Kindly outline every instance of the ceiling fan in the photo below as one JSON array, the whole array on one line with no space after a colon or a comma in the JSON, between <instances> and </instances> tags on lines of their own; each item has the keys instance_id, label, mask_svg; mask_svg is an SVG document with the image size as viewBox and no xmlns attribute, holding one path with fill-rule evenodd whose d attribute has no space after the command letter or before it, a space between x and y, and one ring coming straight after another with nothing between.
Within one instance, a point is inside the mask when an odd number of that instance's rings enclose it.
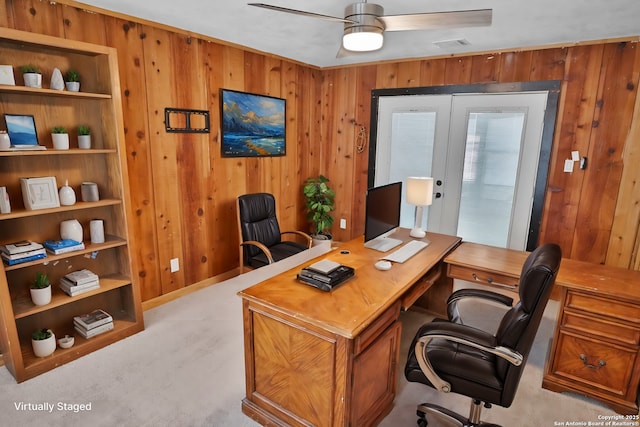
<instances>
[{"instance_id":1,"label":"ceiling fan","mask_svg":"<svg viewBox=\"0 0 640 427\"><path fill-rule=\"evenodd\" d=\"M491 25L492 19L492 9L467 10L397 15L389 15L385 16L383 7L377 4L369 3L365 1L351 4L345 8L344 18L335 17L331 16L261 3L248 3L248 5L272 10L344 23L344 31L341 49L338 53L338 58L344 54L343 49L352 52L365 52L379 50L383 44L383 32L388 31L399 31L422 30L485 26Z\"/></svg>"}]
</instances>

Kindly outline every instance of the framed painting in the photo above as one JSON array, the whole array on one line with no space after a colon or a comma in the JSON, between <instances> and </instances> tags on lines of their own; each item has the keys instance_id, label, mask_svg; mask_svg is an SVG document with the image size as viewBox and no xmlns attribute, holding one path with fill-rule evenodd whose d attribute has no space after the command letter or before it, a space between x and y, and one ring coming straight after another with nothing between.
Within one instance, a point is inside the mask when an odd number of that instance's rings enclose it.
<instances>
[{"instance_id":1,"label":"framed painting","mask_svg":"<svg viewBox=\"0 0 640 427\"><path fill-rule=\"evenodd\" d=\"M38 141L34 118L32 115L26 115L4 114L4 116L6 127L12 146L38 146Z\"/></svg>"},{"instance_id":2,"label":"framed painting","mask_svg":"<svg viewBox=\"0 0 640 427\"><path fill-rule=\"evenodd\" d=\"M26 178L20 178L22 192L24 204L27 210L33 210L60 207L56 178L52 176L50 177Z\"/></svg>"},{"instance_id":3,"label":"framed painting","mask_svg":"<svg viewBox=\"0 0 640 427\"><path fill-rule=\"evenodd\" d=\"M282 156L286 155L285 127L286 119L286 107L284 99L267 96L236 91L221 88L221 105L222 139L221 153L223 157L249 157Z\"/></svg>"}]
</instances>

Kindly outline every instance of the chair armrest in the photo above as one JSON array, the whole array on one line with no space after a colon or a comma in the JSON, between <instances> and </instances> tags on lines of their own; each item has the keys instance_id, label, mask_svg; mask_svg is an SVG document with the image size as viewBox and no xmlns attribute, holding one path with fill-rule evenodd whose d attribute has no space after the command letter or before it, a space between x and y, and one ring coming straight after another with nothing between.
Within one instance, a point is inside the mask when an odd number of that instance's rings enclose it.
<instances>
[{"instance_id":1,"label":"chair armrest","mask_svg":"<svg viewBox=\"0 0 640 427\"><path fill-rule=\"evenodd\" d=\"M248 240L240 243L241 246L248 245L252 245L258 247L266 256L270 264L274 263L274 260L270 251L265 245L257 241Z\"/></svg>"},{"instance_id":2,"label":"chair armrest","mask_svg":"<svg viewBox=\"0 0 640 427\"><path fill-rule=\"evenodd\" d=\"M496 338L492 335L481 330L460 324L445 322L435 322L428 325L423 332L422 336L416 341L415 348L415 353L417 361L421 369L427 378L436 389L446 393L450 392L451 388L449 383L438 376L434 370L428 358L425 350L429 342L434 339L443 339L467 345L495 355L506 360L516 366L522 365L523 359L522 355L506 347L496 345Z\"/></svg>"},{"instance_id":3,"label":"chair armrest","mask_svg":"<svg viewBox=\"0 0 640 427\"><path fill-rule=\"evenodd\" d=\"M294 234L303 237L307 242L307 248L311 248L313 242L312 237L308 234L304 232L300 231L285 231L281 232L281 235L288 234Z\"/></svg>"},{"instance_id":4,"label":"chair armrest","mask_svg":"<svg viewBox=\"0 0 640 427\"><path fill-rule=\"evenodd\" d=\"M470 297L479 298L499 303L509 307L511 307L513 303L513 298L494 292L486 290L470 288L466 288L458 290L452 293L447 300L447 305L457 302L459 300Z\"/></svg>"}]
</instances>

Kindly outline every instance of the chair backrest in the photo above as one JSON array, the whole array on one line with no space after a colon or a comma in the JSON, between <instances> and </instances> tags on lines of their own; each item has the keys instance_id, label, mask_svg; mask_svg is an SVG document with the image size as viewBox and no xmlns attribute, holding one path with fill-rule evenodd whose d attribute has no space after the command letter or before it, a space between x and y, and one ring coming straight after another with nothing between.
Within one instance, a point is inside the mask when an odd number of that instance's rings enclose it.
<instances>
[{"instance_id":1,"label":"chair backrest","mask_svg":"<svg viewBox=\"0 0 640 427\"><path fill-rule=\"evenodd\" d=\"M274 196L268 193L256 193L243 195L238 197L238 215L242 241L252 240L257 241L269 247L281 241L281 234L280 229L276 215L276 204ZM245 247L245 260L258 254L260 250L254 246L249 245Z\"/></svg>"},{"instance_id":2,"label":"chair backrest","mask_svg":"<svg viewBox=\"0 0 640 427\"><path fill-rule=\"evenodd\" d=\"M535 249L528 257L523 266L519 286L519 293L520 301L505 314L496 333L498 344L512 349L520 353L524 357L521 366L515 366L503 359L499 359L497 365L498 376L504 380L503 397L504 401L502 406L508 407L512 402L531 348L554 284L561 260L561 250L559 246L554 244L544 244Z\"/></svg>"}]
</instances>

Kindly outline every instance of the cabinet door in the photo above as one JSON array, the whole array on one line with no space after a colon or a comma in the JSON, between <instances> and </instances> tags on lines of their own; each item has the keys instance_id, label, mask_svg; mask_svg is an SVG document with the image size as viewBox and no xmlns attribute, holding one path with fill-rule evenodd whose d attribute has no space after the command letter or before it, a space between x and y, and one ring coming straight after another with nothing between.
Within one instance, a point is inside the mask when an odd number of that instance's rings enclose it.
<instances>
[{"instance_id":1,"label":"cabinet door","mask_svg":"<svg viewBox=\"0 0 640 427\"><path fill-rule=\"evenodd\" d=\"M390 326L367 348L354 359L353 376L351 426L365 426L374 424L382 418L391 407L396 392L397 372L397 362L399 355L399 346L401 330L401 323L397 321Z\"/></svg>"}]
</instances>

